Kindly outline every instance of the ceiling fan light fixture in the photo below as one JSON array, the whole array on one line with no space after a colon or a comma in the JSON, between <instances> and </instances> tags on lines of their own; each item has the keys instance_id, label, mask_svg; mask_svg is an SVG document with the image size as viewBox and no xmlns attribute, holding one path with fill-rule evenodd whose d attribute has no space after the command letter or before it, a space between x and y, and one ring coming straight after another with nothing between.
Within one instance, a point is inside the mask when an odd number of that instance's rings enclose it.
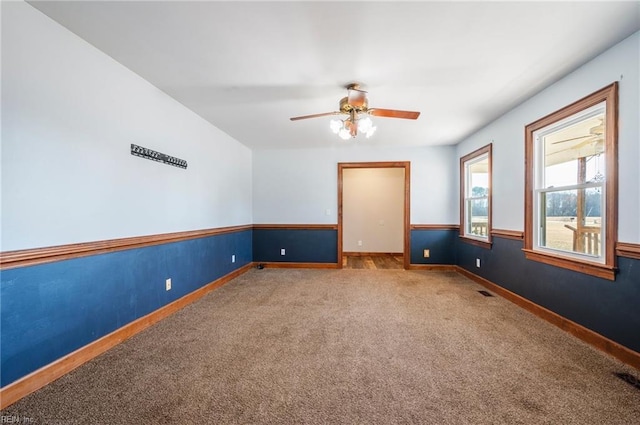
<instances>
[{"instance_id":1,"label":"ceiling fan light fixture","mask_svg":"<svg viewBox=\"0 0 640 425\"><path fill-rule=\"evenodd\" d=\"M334 119L330 121L329 126L332 132L338 135L341 139L346 140L356 137L358 133L365 134L366 138L370 138L376 131L376 126L373 125L373 122L369 116L360 117L360 116L353 114L344 120Z\"/></svg>"}]
</instances>

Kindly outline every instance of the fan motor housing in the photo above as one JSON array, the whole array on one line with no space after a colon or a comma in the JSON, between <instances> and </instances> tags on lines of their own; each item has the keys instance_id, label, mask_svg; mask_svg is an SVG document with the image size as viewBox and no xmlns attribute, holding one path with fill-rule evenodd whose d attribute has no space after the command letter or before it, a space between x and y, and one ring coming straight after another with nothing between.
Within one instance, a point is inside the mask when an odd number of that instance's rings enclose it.
<instances>
[{"instance_id":1,"label":"fan motor housing","mask_svg":"<svg viewBox=\"0 0 640 425\"><path fill-rule=\"evenodd\" d=\"M366 98L361 106L354 106L348 103L348 97L345 97L340 100L340 104L339 111L348 114L353 110L357 113L365 113L368 109L368 100L367 102Z\"/></svg>"}]
</instances>

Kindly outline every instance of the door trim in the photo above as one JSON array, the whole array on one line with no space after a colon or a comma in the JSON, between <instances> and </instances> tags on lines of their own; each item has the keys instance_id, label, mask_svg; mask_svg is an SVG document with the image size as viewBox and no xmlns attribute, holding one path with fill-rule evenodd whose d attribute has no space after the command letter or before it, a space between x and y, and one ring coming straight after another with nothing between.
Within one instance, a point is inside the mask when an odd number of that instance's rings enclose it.
<instances>
[{"instance_id":1,"label":"door trim","mask_svg":"<svg viewBox=\"0 0 640 425\"><path fill-rule=\"evenodd\" d=\"M398 161L396 162L374 162L338 163L338 238L338 268L342 268L343 259L343 169L366 168L404 168L404 238L403 261L404 269L408 270L410 266L410 161Z\"/></svg>"}]
</instances>

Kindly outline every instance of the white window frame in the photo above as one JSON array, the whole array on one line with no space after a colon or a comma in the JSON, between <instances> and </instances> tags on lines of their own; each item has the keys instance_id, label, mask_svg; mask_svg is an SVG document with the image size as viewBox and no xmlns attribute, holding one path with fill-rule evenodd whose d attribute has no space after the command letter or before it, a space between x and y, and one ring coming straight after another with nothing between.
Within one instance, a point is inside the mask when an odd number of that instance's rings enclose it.
<instances>
[{"instance_id":1,"label":"white window frame","mask_svg":"<svg viewBox=\"0 0 640 425\"><path fill-rule=\"evenodd\" d=\"M478 149L471 153L460 158L460 238L466 242L483 247L490 248L492 241L491 233L492 229L492 143ZM468 225L470 225L470 212L468 206L468 201L473 200L482 200L487 199L487 222L486 235L479 235L470 232ZM472 190L469 171L470 166L486 159L488 163L488 192L485 196L477 197L471 196L470 190Z\"/></svg>"},{"instance_id":2,"label":"white window frame","mask_svg":"<svg viewBox=\"0 0 640 425\"><path fill-rule=\"evenodd\" d=\"M546 136L598 115L606 114L606 103L602 102L564 119L533 132L534 144L534 170L533 223L533 249L556 255L560 255L587 261L594 261L605 264L606 240L604 234L606 227L606 180L601 182L586 183L554 187L545 187L545 147L543 141ZM602 193L601 202L601 248L598 255L555 249L541 244L543 228L543 212L541 202L541 195L547 193L590 188L600 188ZM604 154L606 155L606 148Z\"/></svg>"}]
</instances>

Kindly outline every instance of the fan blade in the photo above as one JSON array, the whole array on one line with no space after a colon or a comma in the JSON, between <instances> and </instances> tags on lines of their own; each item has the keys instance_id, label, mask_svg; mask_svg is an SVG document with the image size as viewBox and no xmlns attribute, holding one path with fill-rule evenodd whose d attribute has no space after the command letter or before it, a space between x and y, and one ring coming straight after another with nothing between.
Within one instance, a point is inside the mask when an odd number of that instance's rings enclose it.
<instances>
[{"instance_id":1,"label":"fan blade","mask_svg":"<svg viewBox=\"0 0 640 425\"><path fill-rule=\"evenodd\" d=\"M366 94L367 92L359 89L353 88L348 88L348 104L354 107L361 107L365 105L367 101Z\"/></svg>"},{"instance_id":2,"label":"fan blade","mask_svg":"<svg viewBox=\"0 0 640 425\"><path fill-rule=\"evenodd\" d=\"M412 119L417 119L421 112L385 109L374 108L376 109L369 109L369 113L374 116L395 118Z\"/></svg>"},{"instance_id":3,"label":"fan blade","mask_svg":"<svg viewBox=\"0 0 640 425\"><path fill-rule=\"evenodd\" d=\"M557 144L564 143L570 141L576 140L588 137L592 137L592 135L587 135L583 136L567 139L551 143L553 144Z\"/></svg>"},{"instance_id":4,"label":"fan blade","mask_svg":"<svg viewBox=\"0 0 640 425\"><path fill-rule=\"evenodd\" d=\"M341 114L341 112L334 112L321 113L317 114L309 115L294 117L290 118L291 121L293 121L305 119L314 118L326 116L337 115Z\"/></svg>"},{"instance_id":5,"label":"fan blade","mask_svg":"<svg viewBox=\"0 0 640 425\"><path fill-rule=\"evenodd\" d=\"M550 153L550 156L551 155L567 151L568 150L578 150L592 143L594 147L598 147L596 146L599 145L603 144L604 140L603 138L596 136L588 136L592 138L587 140L583 141L572 146L555 152Z\"/></svg>"}]
</instances>

